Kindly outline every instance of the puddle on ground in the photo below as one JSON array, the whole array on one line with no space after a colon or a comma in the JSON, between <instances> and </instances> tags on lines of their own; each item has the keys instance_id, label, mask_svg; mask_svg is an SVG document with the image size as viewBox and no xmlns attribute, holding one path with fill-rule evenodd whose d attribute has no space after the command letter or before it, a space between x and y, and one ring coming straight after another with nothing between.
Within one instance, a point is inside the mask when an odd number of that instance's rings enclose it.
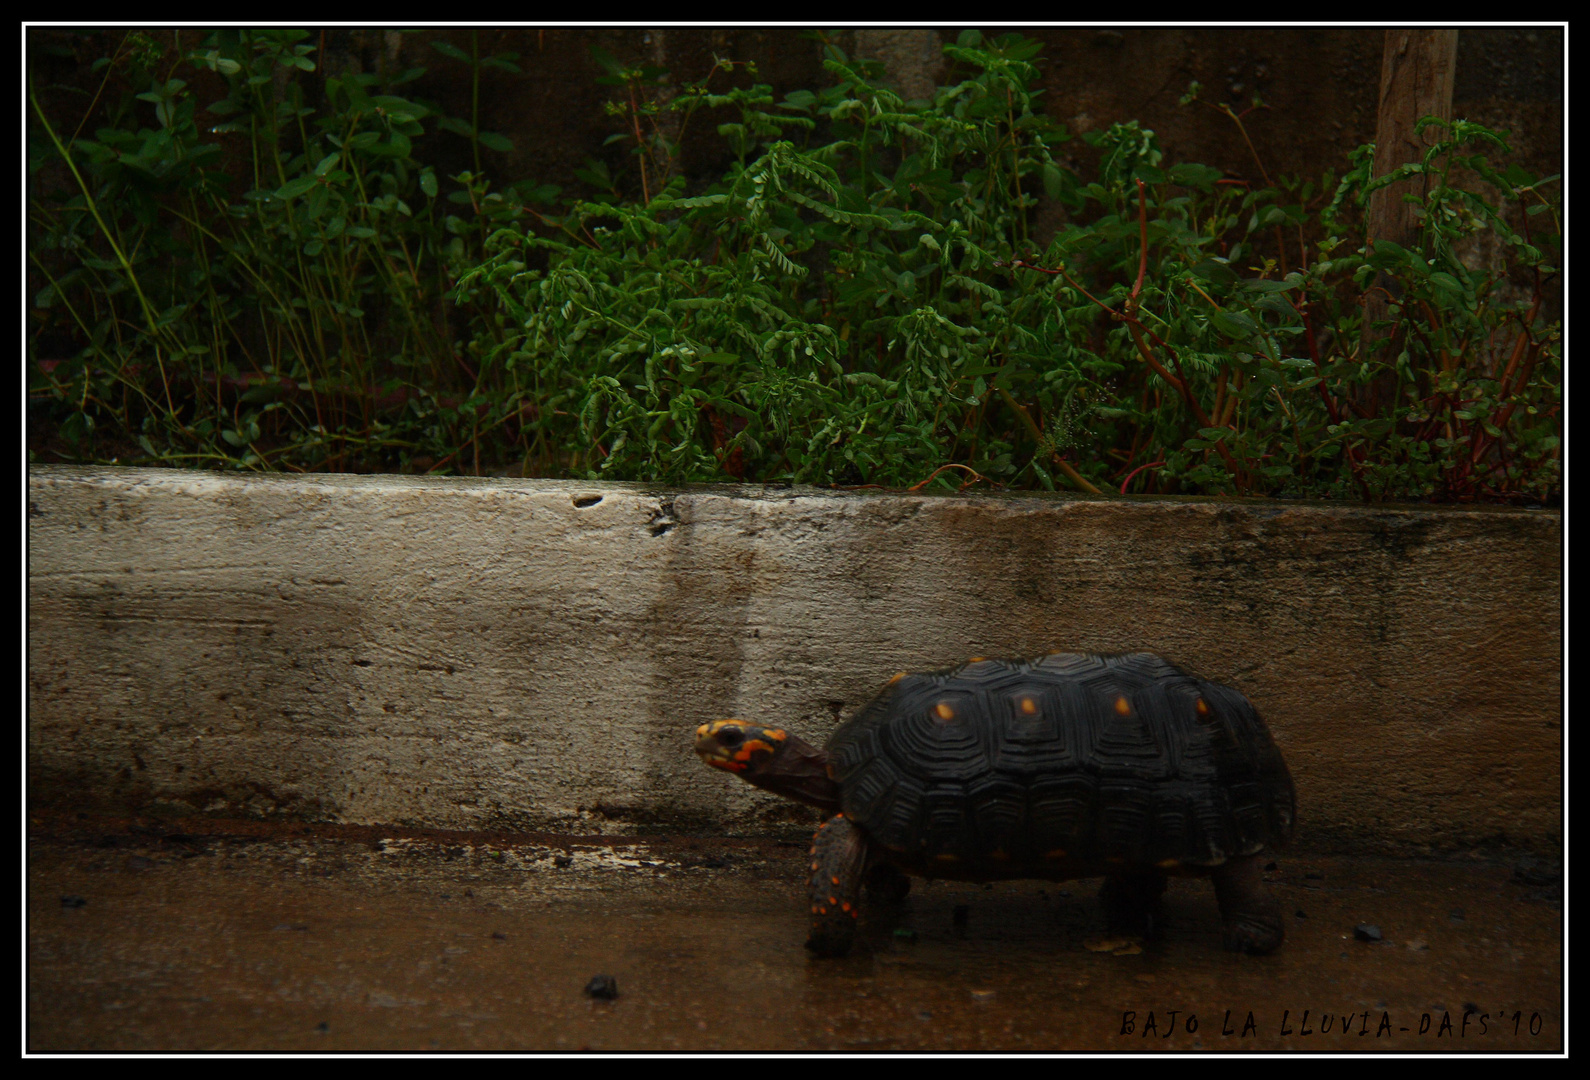
<instances>
[{"instance_id":1,"label":"puddle on ground","mask_svg":"<svg viewBox=\"0 0 1590 1080\"><path fill-rule=\"evenodd\" d=\"M29 847L29 1052L160 1051L791 1051L795 1052L1344 1051L1561 1052L1561 891L1514 878L1511 864L1281 856L1269 877L1289 916L1288 941L1271 957L1223 953L1217 908L1207 881L1172 879L1163 936L1140 950L1098 951L1097 882L969 884L918 881L903 905L868 912L856 953L842 960L812 960L802 946L804 845L713 839L630 840L425 834L342 827L277 827L193 821L159 827L82 821L36 826ZM597 1000L584 991L595 975L612 975L619 997ZM1360 923L1378 927L1380 942L1357 940Z\"/></svg>"}]
</instances>

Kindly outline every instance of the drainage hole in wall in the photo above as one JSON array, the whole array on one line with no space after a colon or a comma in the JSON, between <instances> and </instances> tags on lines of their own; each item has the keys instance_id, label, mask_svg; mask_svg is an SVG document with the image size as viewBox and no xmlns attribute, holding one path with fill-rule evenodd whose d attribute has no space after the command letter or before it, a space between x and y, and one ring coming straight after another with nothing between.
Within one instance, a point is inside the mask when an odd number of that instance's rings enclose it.
<instances>
[{"instance_id":1,"label":"drainage hole in wall","mask_svg":"<svg viewBox=\"0 0 1590 1080\"><path fill-rule=\"evenodd\" d=\"M573 505L578 508L586 508L600 503L603 499L603 495L586 495L573 497Z\"/></svg>"}]
</instances>

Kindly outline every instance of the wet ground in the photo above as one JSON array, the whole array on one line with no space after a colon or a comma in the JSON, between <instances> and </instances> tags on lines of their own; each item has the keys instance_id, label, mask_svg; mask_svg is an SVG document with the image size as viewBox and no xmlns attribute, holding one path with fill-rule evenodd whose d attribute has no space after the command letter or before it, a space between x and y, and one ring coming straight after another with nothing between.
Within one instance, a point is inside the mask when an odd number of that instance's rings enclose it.
<instances>
[{"instance_id":1,"label":"wet ground","mask_svg":"<svg viewBox=\"0 0 1590 1080\"><path fill-rule=\"evenodd\" d=\"M869 912L856 954L842 960L811 960L803 949L805 844L720 839L500 836L344 826L278 826L212 821L152 822L34 819L28 850L28 1051L744 1051L829 1052L1289 1051L1562 1052L1561 890L1548 873L1509 861L1419 862L1282 855L1268 876L1289 917L1288 940L1274 956L1225 954L1212 889L1206 881L1172 880L1162 939L1102 952L1094 882L975 885L919 882L899 908ZM617 998L596 1000L584 991L596 974L615 979ZM1378 927L1380 942L1357 939L1359 924Z\"/></svg>"}]
</instances>

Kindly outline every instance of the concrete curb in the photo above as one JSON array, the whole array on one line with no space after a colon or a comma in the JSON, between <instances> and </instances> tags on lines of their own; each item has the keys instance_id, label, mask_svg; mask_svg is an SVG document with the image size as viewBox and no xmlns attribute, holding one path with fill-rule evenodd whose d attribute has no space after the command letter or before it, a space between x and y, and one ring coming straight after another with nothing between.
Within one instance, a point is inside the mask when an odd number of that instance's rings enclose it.
<instances>
[{"instance_id":1,"label":"concrete curb","mask_svg":"<svg viewBox=\"0 0 1590 1080\"><path fill-rule=\"evenodd\" d=\"M157 470L32 466L29 475L29 798L36 804L459 827L773 834L807 821L810 813L700 767L689 747L695 725L726 714L778 720L817 744L897 670L943 666L976 654L1018 656L1053 650L1154 651L1249 694L1271 726L1299 785L1299 841L1313 848L1398 853L1449 851L1495 842L1552 850L1561 844L1562 518L1554 512L1209 500L920 495L724 487L664 490L636 484L369 476L241 476Z\"/></svg>"}]
</instances>

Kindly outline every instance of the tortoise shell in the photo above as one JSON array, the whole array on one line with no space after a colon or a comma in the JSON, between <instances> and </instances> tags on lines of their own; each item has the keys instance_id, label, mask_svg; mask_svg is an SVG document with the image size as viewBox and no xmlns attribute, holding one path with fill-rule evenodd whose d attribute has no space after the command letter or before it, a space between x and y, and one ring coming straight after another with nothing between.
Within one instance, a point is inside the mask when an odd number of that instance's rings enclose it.
<instances>
[{"instance_id":1,"label":"tortoise shell","mask_svg":"<svg viewBox=\"0 0 1590 1080\"><path fill-rule=\"evenodd\" d=\"M1028 661L977 660L940 672L897 675L879 696L835 732L826 746L829 774L841 787L841 810L897 863L939 877L1040 877L1059 860L1079 872L1120 864L1209 867L1290 838L1295 810L1294 786L1280 752L1252 703L1234 689L1191 676L1151 653L1111 656L1059 653Z\"/></svg>"}]
</instances>

